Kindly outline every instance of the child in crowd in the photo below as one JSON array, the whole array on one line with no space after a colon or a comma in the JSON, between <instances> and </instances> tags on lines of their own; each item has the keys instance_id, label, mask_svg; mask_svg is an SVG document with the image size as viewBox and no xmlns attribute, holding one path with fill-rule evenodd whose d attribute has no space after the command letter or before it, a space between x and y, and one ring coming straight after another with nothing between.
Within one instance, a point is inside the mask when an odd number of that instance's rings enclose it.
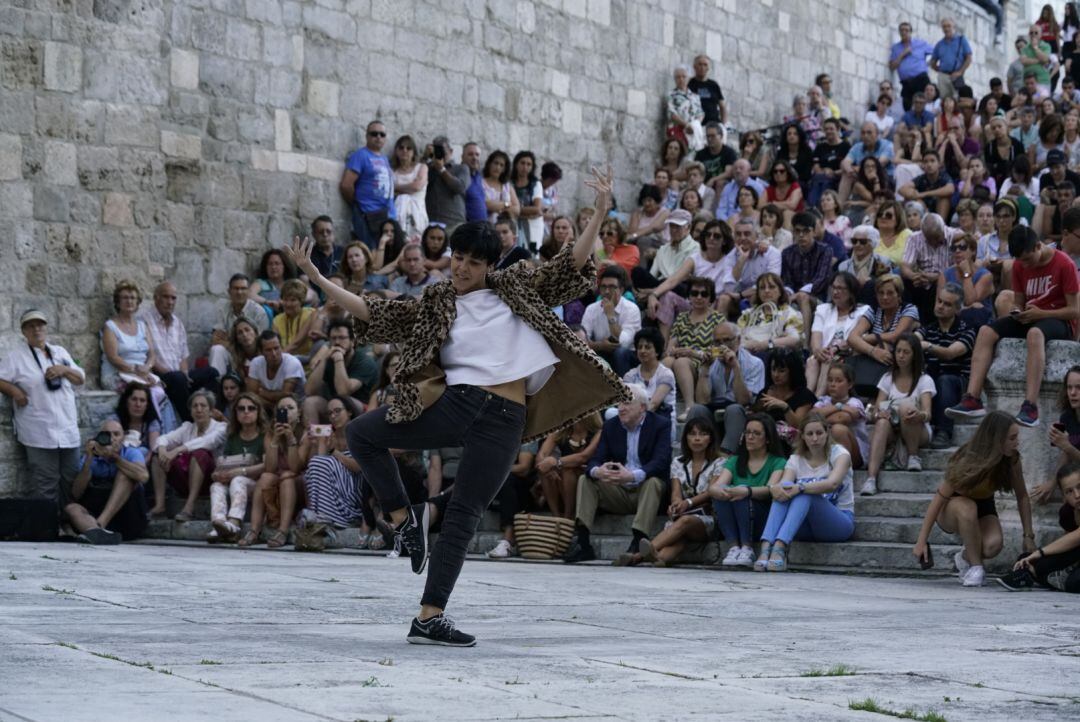
<instances>
[{"instance_id":1,"label":"child in crowd","mask_svg":"<svg viewBox=\"0 0 1080 722\"><path fill-rule=\"evenodd\" d=\"M855 528L854 511L853 478L850 453L830 437L825 419L818 413L812 412L803 420L794 455L788 459L781 480L770 488L773 501L762 537L760 552L753 570L778 572L787 570L787 553L793 540L824 542L842 542L851 538Z\"/></svg>"},{"instance_id":2,"label":"child in crowd","mask_svg":"<svg viewBox=\"0 0 1080 722\"><path fill-rule=\"evenodd\" d=\"M1012 592L1029 589L1036 584L1069 593L1080 593L1080 493L1080 462L1073 461L1061 466L1055 478L1065 500L1060 516L1060 523L1066 534L1020 559L1015 565L1013 571L998 579L1001 585Z\"/></svg>"},{"instance_id":3,"label":"child in crowd","mask_svg":"<svg viewBox=\"0 0 1080 722\"><path fill-rule=\"evenodd\" d=\"M1064 465L1070 462L1080 462L1080 365L1074 365L1067 371L1063 383L1059 403L1061 415L1058 421L1051 425L1049 432L1049 443L1060 450L1060 464ZM1053 481L1048 481L1032 490L1031 495L1035 504L1048 502L1058 485Z\"/></svg>"},{"instance_id":4,"label":"child in crowd","mask_svg":"<svg viewBox=\"0 0 1080 722\"><path fill-rule=\"evenodd\" d=\"M724 540L731 543L728 553L721 562L721 566L753 568L754 563L753 540L761 536L769 512L772 495L770 490L780 482L787 461L785 448L777 432L775 423L769 414L757 413L750 416L747 420L737 454L724 461L719 476L709 487L708 494L713 500L714 512Z\"/></svg>"},{"instance_id":5,"label":"child in crowd","mask_svg":"<svg viewBox=\"0 0 1080 722\"><path fill-rule=\"evenodd\" d=\"M829 365L827 376L827 395L821 396L813 408L824 416L829 425L830 433L837 442L846 448L851 456L853 468L861 468L869 453L869 435L866 423L866 406L860 398L851 396L854 385L854 372L852 367L842 362L836 361Z\"/></svg>"},{"instance_id":6,"label":"child in crowd","mask_svg":"<svg viewBox=\"0 0 1080 722\"><path fill-rule=\"evenodd\" d=\"M965 546L953 557L962 586L982 586L985 577L984 561L996 557L1003 549L1003 533L994 502L995 492L1013 490L1023 526L1023 549L1028 553L1035 551L1030 502L1022 474L1019 448L1019 427L1011 416L1001 411L993 411L983 419L972 438L951 457L944 478L926 512L913 553L920 563L930 564L929 535L935 523L948 534L959 534Z\"/></svg>"}]
</instances>

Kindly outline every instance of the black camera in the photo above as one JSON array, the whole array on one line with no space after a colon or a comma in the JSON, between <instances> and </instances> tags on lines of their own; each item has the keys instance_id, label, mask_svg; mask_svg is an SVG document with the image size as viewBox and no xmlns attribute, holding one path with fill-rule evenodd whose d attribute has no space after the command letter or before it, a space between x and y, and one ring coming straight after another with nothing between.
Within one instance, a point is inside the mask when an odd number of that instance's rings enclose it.
<instances>
[{"instance_id":1,"label":"black camera","mask_svg":"<svg viewBox=\"0 0 1080 722\"><path fill-rule=\"evenodd\" d=\"M62 377L48 378L46 376L45 381L46 386L49 391L56 391L61 389L63 385L63 381Z\"/></svg>"},{"instance_id":2,"label":"black camera","mask_svg":"<svg viewBox=\"0 0 1080 722\"><path fill-rule=\"evenodd\" d=\"M433 145L433 158L440 160L444 160L446 156L445 147L443 144L437 143Z\"/></svg>"},{"instance_id":3,"label":"black camera","mask_svg":"<svg viewBox=\"0 0 1080 722\"><path fill-rule=\"evenodd\" d=\"M288 424L288 411L285 407L280 407L276 410L275 417L276 423L283 424Z\"/></svg>"}]
</instances>

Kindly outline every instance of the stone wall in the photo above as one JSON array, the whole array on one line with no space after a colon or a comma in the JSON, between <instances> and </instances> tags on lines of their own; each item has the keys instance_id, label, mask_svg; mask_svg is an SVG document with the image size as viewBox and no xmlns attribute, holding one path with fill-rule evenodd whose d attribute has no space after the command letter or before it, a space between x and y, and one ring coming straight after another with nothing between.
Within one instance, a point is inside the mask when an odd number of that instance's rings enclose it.
<instances>
[{"instance_id":1,"label":"stone wall","mask_svg":"<svg viewBox=\"0 0 1080 722\"><path fill-rule=\"evenodd\" d=\"M887 49L900 18L909 18L923 37L938 38L937 19L950 13L972 40L977 60L969 79L981 86L1007 62L992 47L988 16L962 0L892 3L881 0L835 0L801 3L740 0L314 0L9 0L0 6L0 222L7 230L0 238L0 353L18 340L17 317L30 305L50 313L54 338L68 346L96 383L98 356L96 334L110 310L109 293L117 277L137 278L147 292L163 276L176 280L195 351L204 349L208 325L232 271L252 267L260 252L289 238L322 212L334 215L344 236L346 213L336 189L344 157L357 145L357 129L374 116L385 120L392 138L408 131L423 141L446 130L456 147L474 137L486 148L530 149L565 168L564 193L572 205L588 166L612 161L618 176L618 200L628 208L642 179L648 176L662 132L662 103L674 64L707 50L730 103L732 124L741 129L773 123L820 69L832 73L836 97L853 118L885 73Z\"/></svg>"}]
</instances>

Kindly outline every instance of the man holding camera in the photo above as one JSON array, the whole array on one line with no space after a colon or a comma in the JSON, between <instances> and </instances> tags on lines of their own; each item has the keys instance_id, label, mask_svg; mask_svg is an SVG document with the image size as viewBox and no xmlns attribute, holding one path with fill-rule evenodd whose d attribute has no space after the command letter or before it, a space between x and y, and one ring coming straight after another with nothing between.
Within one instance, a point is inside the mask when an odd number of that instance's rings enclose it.
<instances>
[{"instance_id":1,"label":"man holding camera","mask_svg":"<svg viewBox=\"0 0 1080 722\"><path fill-rule=\"evenodd\" d=\"M81 542L98 545L112 545L139 537L147 525L145 498L137 487L149 480L149 472L141 449L123 445L124 432L120 422L113 420L103 422L97 435L86 442L84 455L71 487L62 491L64 517L78 534L77 539Z\"/></svg>"},{"instance_id":2,"label":"man holding camera","mask_svg":"<svg viewBox=\"0 0 1080 722\"><path fill-rule=\"evenodd\" d=\"M466 217L465 204L465 192L471 181L470 168L464 164L452 164L453 150L446 136L437 136L427 150L425 157L428 163L429 173L425 201L429 222L445 224L447 238L451 235L454 228L464 222Z\"/></svg>"},{"instance_id":3,"label":"man holding camera","mask_svg":"<svg viewBox=\"0 0 1080 722\"><path fill-rule=\"evenodd\" d=\"M0 392L12 398L15 433L19 442L25 447L31 482L30 497L58 501L59 484L69 485L74 479L78 461L79 435L74 387L84 384L85 375L63 347L47 343L47 318L43 312L32 309L24 312L19 322L26 343L18 345L0 361Z\"/></svg>"}]
</instances>

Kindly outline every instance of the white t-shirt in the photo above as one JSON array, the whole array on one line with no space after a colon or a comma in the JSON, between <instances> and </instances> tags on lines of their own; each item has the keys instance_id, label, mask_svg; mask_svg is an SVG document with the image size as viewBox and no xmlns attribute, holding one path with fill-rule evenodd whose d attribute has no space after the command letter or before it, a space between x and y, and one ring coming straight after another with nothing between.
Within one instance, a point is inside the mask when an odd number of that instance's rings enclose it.
<instances>
[{"instance_id":1,"label":"white t-shirt","mask_svg":"<svg viewBox=\"0 0 1080 722\"><path fill-rule=\"evenodd\" d=\"M820 332L822 336L822 346L827 347L832 343L838 343L847 339L855 325L865 312L867 306L858 304L842 321L835 306L831 302L817 305L811 330L813 332Z\"/></svg>"},{"instance_id":2,"label":"white t-shirt","mask_svg":"<svg viewBox=\"0 0 1080 722\"><path fill-rule=\"evenodd\" d=\"M842 403L850 413L852 409L857 410L857 417L850 427L855 437L861 455L864 460L869 459L869 434L866 422L865 404L857 397L852 396ZM830 396L826 395L819 398L813 409L828 407L828 413L834 412L836 403Z\"/></svg>"},{"instance_id":3,"label":"white t-shirt","mask_svg":"<svg viewBox=\"0 0 1080 722\"><path fill-rule=\"evenodd\" d=\"M925 374L921 375L911 394L906 394L894 385L891 372L887 372L881 378L876 387L887 394L887 399L879 404L881 410L887 410L890 405L896 405L906 402L917 408L922 394L928 392L932 397L936 395L936 386L932 378ZM930 424L926 422L925 427L929 435L931 432Z\"/></svg>"},{"instance_id":4,"label":"white t-shirt","mask_svg":"<svg viewBox=\"0 0 1080 722\"><path fill-rule=\"evenodd\" d=\"M447 385L491 386L526 378L526 393L531 396L537 393L551 377L559 360L543 336L514 314L509 307L490 289L481 289L456 297L457 316L450 328L449 336L440 353L441 364L446 376Z\"/></svg>"},{"instance_id":5,"label":"white t-shirt","mask_svg":"<svg viewBox=\"0 0 1080 722\"><path fill-rule=\"evenodd\" d=\"M257 379L265 390L278 391L283 390L284 382L288 379L298 379L296 393L302 393L306 378L303 366L296 357L288 353L283 353L281 363L273 379L269 378L265 357L260 355L251 360L248 370L248 376Z\"/></svg>"},{"instance_id":6,"label":"white t-shirt","mask_svg":"<svg viewBox=\"0 0 1080 722\"><path fill-rule=\"evenodd\" d=\"M525 219L519 222L528 226L528 230L530 243L538 248L543 243L544 237L544 220L542 215L533 218ZM531 201L535 202L538 199L543 199L543 191L542 184L538 179L533 185L531 197Z\"/></svg>"},{"instance_id":7,"label":"white t-shirt","mask_svg":"<svg viewBox=\"0 0 1080 722\"><path fill-rule=\"evenodd\" d=\"M817 467L812 466L802 457L798 455L792 455L788 460L784 468L795 471L795 483L809 483L826 480L840 457L846 455L849 459L849 468L837 490L823 496L836 506L841 511L854 512L853 473L850 464L850 454L844 447L838 444L833 444L830 453L829 462Z\"/></svg>"}]
</instances>

